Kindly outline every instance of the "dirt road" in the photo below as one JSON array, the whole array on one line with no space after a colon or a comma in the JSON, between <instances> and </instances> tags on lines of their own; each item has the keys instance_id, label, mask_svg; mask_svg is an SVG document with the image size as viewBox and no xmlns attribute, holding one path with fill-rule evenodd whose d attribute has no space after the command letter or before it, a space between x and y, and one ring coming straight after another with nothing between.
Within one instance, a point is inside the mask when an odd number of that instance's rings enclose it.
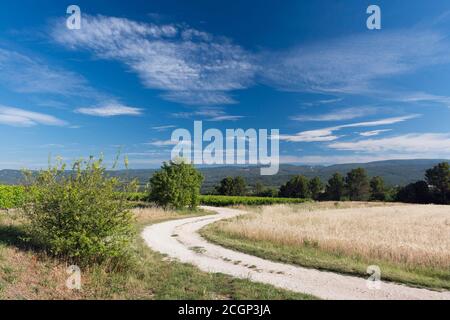
<instances>
[{"instance_id":1,"label":"dirt road","mask_svg":"<svg viewBox=\"0 0 450 320\"><path fill-rule=\"evenodd\" d=\"M259 282L270 284L282 288L297 292L311 294L323 299L439 299L450 300L450 292L437 292L429 290L409 287L403 285L384 282L380 283L379 289L370 289L363 278L304 268L297 266L274 262L224 248L208 242L199 235L198 231L205 226L220 220L229 218L246 213L239 210L225 208L203 207L218 214L214 215L175 220L149 226L143 231L142 235L148 246L152 249L179 261L192 264L205 272L222 273Z\"/></svg>"}]
</instances>

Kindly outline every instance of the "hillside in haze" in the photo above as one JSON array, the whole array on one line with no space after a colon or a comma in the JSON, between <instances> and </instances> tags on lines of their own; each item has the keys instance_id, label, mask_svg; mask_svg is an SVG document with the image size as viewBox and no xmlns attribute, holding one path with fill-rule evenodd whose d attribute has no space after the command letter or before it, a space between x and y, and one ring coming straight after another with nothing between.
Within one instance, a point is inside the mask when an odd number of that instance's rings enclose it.
<instances>
[{"instance_id":1,"label":"hillside in haze","mask_svg":"<svg viewBox=\"0 0 450 320\"><path fill-rule=\"evenodd\" d=\"M290 179L293 175L304 175L309 178L319 176L324 183L330 178L333 173L338 172L344 175L352 169L360 167L365 168L370 176L379 176L383 177L387 184L392 186L399 185L405 185L409 183L424 179L424 175L425 171L440 162L449 161L435 159L433 160L398 160L380 161L367 163L341 164L329 166L310 166L288 165L281 165L278 174L273 176L261 176L259 167L240 167L236 166L205 168L199 168L205 177L202 189L203 192L211 191L218 182L225 177L230 176L240 176L244 177L249 185L253 185L258 182L271 187L278 187ZM146 184L150 177L155 171L155 169L141 169L137 170L121 170L108 172L112 175L127 179L133 178L137 178L142 186ZM0 184L19 184L23 182L22 173L17 170L0 170Z\"/></svg>"}]
</instances>

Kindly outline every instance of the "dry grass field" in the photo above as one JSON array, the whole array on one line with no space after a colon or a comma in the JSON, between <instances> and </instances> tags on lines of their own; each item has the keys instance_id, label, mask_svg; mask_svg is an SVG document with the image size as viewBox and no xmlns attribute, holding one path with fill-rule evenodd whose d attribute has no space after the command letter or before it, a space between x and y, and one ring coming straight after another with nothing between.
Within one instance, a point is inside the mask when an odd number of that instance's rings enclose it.
<instances>
[{"instance_id":1,"label":"dry grass field","mask_svg":"<svg viewBox=\"0 0 450 320\"><path fill-rule=\"evenodd\" d=\"M392 280L433 287L450 288L450 207L433 205L379 205L374 207L361 203L350 203L344 204L346 208L342 209L343 204L327 203L319 204L285 205L265 206L250 214L228 221L218 223L203 232L205 236L216 242L268 258L319 268L351 273L364 274L367 266L373 264L383 266L385 277Z\"/></svg>"}]
</instances>

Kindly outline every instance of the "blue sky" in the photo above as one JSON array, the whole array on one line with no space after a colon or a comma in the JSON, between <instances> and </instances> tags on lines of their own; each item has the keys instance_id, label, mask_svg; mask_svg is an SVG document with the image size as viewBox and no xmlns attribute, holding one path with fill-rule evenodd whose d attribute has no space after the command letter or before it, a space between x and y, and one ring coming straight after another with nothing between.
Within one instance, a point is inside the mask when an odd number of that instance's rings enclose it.
<instances>
[{"instance_id":1,"label":"blue sky","mask_svg":"<svg viewBox=\"0 0 450 320\"><path fill-rule=\"evenodd\" d=\"M205 128L281 129L280 151L282 163L321 164L360 162L389 159L450 158L450 5L447 0L423 1L340 1L101 1L18 1L0 6L0 168L37 168L46 166L49 155L62 157L68 161L102 153L110 160L120 147L129 156L131 168L154 168L169 159L172 146L168 142L175 128L192 129L194 120L203 120ZM80 6L82 13L82 30L69 30L65 27L66 9L71 3ZM382 30L368 30L366 8L371 4L379 4L382 14Z\"/></svg>"}]
</instances>

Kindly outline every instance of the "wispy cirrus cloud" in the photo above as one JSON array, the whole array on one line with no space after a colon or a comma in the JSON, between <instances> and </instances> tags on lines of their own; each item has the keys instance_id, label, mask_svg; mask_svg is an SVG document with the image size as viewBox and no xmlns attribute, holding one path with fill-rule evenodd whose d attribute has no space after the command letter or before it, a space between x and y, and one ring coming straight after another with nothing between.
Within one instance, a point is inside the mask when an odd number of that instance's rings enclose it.
<instances>
[{"instance_id":1,"label":"wispy cirrus cloud","mask_svg":"<svg viewBox=\"0 0 450 320\"><path fill-rule=\"evenodd\" d=\"M419 117L420 115L415 114L411 115L405 116L387 118L379 120L362 122L347 124L331 127L320 129L311 130L300 132L294 135L280 135L280 140L283 140L293 142L327 142L337 140L340 136L336 135L335 132L345 128L365 127L369 127L385 125L389 125L402 122Z\"/></svg>"},{"instance_id":2,"label":"wispy cirrus cloud","mask_svg":"<svg viewBox=\"0 0 450 320\"><path fill-rule=\"evenodd\" d=\"M154 140L144 144L158 147L166 147L173 146L178 144L182 144L188 146L192 145L191 144L191 141L174 141L170 139L166 140Z\"/></svg>"},{"instance_id":3,"label":"wispy cirrus cloud","mask_svg":"<svg viewBox=\"0 0 450 320\"><path fill-rule=\"evenodd\" d=\"M292 91L349 94L370 94L374 89L374 84L378 80L413 72L420 68L450 62L449 52L450 44L445 34L434 30L422 30L414 29L349 36L340 39L301 46L284 52L276 53L269 53L264 56L264 61L271 61L263 73L266 83L284 90Z\"/></svg>"},{"instance_id":4,"label":"wispy cirrus cloud","mask_svg":"<svg viewBox=\"0 0 450 320\"><path fill-rule=\"evenodd\" d=\"M162 90L164 99L188 104L197 105L231 104L235 102L231 96L230 91L247 88L252 82L256 69L252 55L239 46L234 44L228 39L219 37L184 26L168 24L164 25L159 25L137 22L130 19L101 16L91 16L84 14L83 19L83 29L69 32L59 24L55 25L51 33L55 41L71 49L91 51L97 58L119 61L126 65L129 69L137 74L145 87Z\"/></svg>"},{"instance_id":5,"label":"wispy cirrus cloud","mask_svg":"<svg viewBox=\"0 0 450 320\"><path fill-rule=\"evenodd\" d=\"M69 124L65 121L57 118L51 115L35 112L13 107L5 106L0 105L0 124L18 127L30 127L41 124L41 125L56 126L65 126Z\"/></svg>"},{"instance_id":6,"label":"wispy cirrus cloud","mask_svg":"<svg viewBox=\"0 0 450 320\"><path fill-rule=\"evenodd\" d=\"M192 118L201 118L207 121L236 121L246 117L241 115L231 115L226 112L223 108L219 107L205 107L194 111L188 112L183 112L173 113L172 116L176 118L183 118L187 119Z\"/></svg>"},{"instance_id":7,"label":"wispy cirrus cloud","mask_svg":"<svg viewBox=\"0 0 450 320\"><path fill-rule=\"evenodd\" d=\"M95 107L78 108L74 111L77 113L93 116L103 117L124 116L124 115L131 116L137 116L142 114L142 109L126 106L122 104L116 102L112 102L101 106Z\"/></svg>"},{"instance_id":8,"label":"wispy cirrus cloud","mask_svg":"<svg viewBox=\"0 0 450 320\"><path fill-rule=\"evenodd\" d=\"M412 133L410 134L402 135L391 137L376 139L369 139L350 142L335 142L328 145L332 149L348 151L354 151L370 153L378 153L395 152L398 154L404 153L423 154L428 154L434 157L439 156L450 156L450 134L446 133Z\"/></svg>"},{"instance_id":9,"label":"wispy cirrus cloud","mask_svg":"<svg viewBox=\"0 0 450 320\"><path fill-rule=\"evenodd\" d=\"M357 154L349 155L307 155L303 156L293 155L285 155L280 157L280 163L293 164L320 165L346 164L353 163L366 163L374 161L378 161L400 159L417 159L422 157L419 155L408 155L392 153L392 154L379 155L375 154L367 155L361 155Z\"/></svg>"},{"instance_id":10,"label":"wispy cirrus cloud","mask_svg":"<svg viewBox=\"0 0 450 320\"><path fill-rule=\"evenodd\" d=\"M377 130L361 132L358 134L361 136L368 137L372 136L376 136L382 133L392 131L392 129L383 129L381 130Z\"/></svg>"},{"instance_id":11,"label":"wispy cirrus cloud","mask_svg":"<svg viewBox=\"0 0 450 320\"><path fill-rule=\"evenodd\" d=\"M85 78L76 73L57 67L52 66L46 61L17 52L2 48L0 48L0 85L5 87L14 92L30 94L53 94L67 96L103 97L104 95L89 86Z\"/></svg>"},{"instance_id":12,"label":"wispy cirrus cloud","mask_svg":"<svg viewBox=\"0 0 450 320\"><path fill-rule=\"evenodd\" d=\"M415 28L377 33L352 35L333 40L306 44L278 52L268 51L261 53L251 52L227 39L180 24L155 24L139 22L129 19L104 16L94 16L84 14L82 30L67 31L62 20L52 26L51 36L58 43L70 49L90 52L99 59L119 61L138 76L145 87L160 90L163 99L188 105L212 106L238 103L233 96L233 91L247 88L259 81L282 90L320 93L338 96L335 98L303 103L305 105L328 104L343 100L342 95L351 94L379 96L380 91L386 99L395 98L395 92L380 87L378 81L414 72L421 68L449 62L450 43L444 33L433 29ZM419 98L431 99L438 103L447 103L450 98L423 94ZM414 99L411 95L403 99Z\"/></svg>"},{"instance_id":13,"label":"wispy cirrus cloud","mask_svg":"<svg viewBox=\"0 0 450 320\"><path fill-rule=\"evenodd\" d=\"M162 126L156 126L152 127L153 130L160 131L167 131L165 130L176 128L176 126L174 125L166 125Z\"/></svg>"},{"instance_id":14,"label":"wispy cirrus cloud","mask_svg":"<svg viewBox=\"0 0 450 320\"><path fill-rule=\"evenodd\" d=\"M412 103L429 102L437 104L445 105L450 107L450 96L437 95L418 91L420 92L393 93L387 97L396 101L408 103Z\"/></svg>"},{"instance_id":15,"label":"wispy cirrus cloud","mask_svg":"<svg viewBox=\"0 0 450 320\"><path fill-rule=\"evenodd\" d=\"M367 116L372 115L378 112L378 108L368 107L351 107L349 108L344 108L340 109L327 113L316 115L300 115L291 117L292 120L301 121L336 121L349 120L363 117Z\"/></svg>"},{"instance_id":16,"label":"wispy cirrus cloud","mask_svg":"<svg viewBox=\"0 0 450 320\"><path fill-rule=\"evenodd\" d=\"M312 102L303 102L302 104L306 106L324 105L336 103L340 102L344 100L343 98L334 98L332 99L324 99Z\"/></svg>"}]
</instances>

